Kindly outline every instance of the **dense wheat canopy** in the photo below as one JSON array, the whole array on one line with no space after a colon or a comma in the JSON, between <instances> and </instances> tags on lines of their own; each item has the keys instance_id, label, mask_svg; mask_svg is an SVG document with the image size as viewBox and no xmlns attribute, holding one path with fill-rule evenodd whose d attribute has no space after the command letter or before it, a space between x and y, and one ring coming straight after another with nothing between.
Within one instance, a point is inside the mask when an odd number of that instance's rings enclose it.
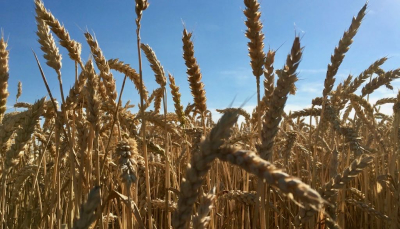
<instances>
[{"instance_id":1,"label":"dense wheat canopy","mask_svg":"<svg viewBox=\"0 0 400 229\"><path fill-rule=\"evenodd\" d=\"M243 11L246 28L245 35L251 71L257 85L257 105L251 113L242 107L222 107L216 110L221 116L218 121L213 118L205 80L207 76L201 70L202 62L193 39L195 32L184 28L181 34L182 62L189 86L191 104L183 104L184 88L156 55L157 51L146 40L142 28L147 20L159 20L145 17L152 7L147 0L133 0L136 20L131 22L135 28L138 63L128 65L128 61L109 57L101 41L90 31L82 31L85 43L74 40L65 27L41 0L34 0L33 19L37 24L37 39L40 49L33 52L41 79L46 89L35 103L21 102L22 82L18 83L14 112L6 112L9 101L10 58L13 51L2 35L0 42L0 228L204 228L386 228L395 229L400 227L400 92L394 97L383 97L374 103L369 97L383 88L393 89L392 83L400 77L400 69L385 69L383 65L389 58L380 57L357 75L350 75L343 81L336 75L357 36L368 11L368 3L360 7L336 47L332 47L332 55L324 75L324 87L319 89L320 95L312 99L310 107L288 113L284 111L289 97L295 96L306 45L301 36L296 33L281 66L276 65L278 47L266 49L265 40L270 34L260 18L262 11L259 0L244 0ZM67 91L63 85L64 61L73 61L74 83ZM131 85L136 97L126 102L123 93ZM381 112L381 105L392 106L391 114ZM90 59L82 58L82 48L90 51ZM57 81L59 87L49 87L49 81ZM49 69L57 78L46 77ZM46 62L42 64L37 56L42 54ZM168 109L168 101L173 102L173 109ZM24 83L25 90L35 89ZM147 65L152 72L143 71ZM149 78L155 81L146 86ZM64 50L68 55L60 55Z\"/></svg>"}]
</instances>

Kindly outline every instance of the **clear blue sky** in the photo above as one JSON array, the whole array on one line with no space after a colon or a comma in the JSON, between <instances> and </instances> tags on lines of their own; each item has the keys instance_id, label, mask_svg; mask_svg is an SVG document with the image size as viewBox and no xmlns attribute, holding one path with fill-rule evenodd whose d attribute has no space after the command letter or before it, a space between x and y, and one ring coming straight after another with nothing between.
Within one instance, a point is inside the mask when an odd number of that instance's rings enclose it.
<instances>
[{"instance_id":1,"label":"clear blue sky","mask_svg":"<svg viewBox=\"0 0 400 229\"><path fill-rule=\"evenodd\" d=\"M142 42L148 44L152 47L165 70L172 73L181 89L182 99L184 105L192 101L182 54L182 21L188 30L194 32L195 55L200 65L206 90L209 109L228 107L236 95L234 106L238 106L249 97L256 93L255 77L251 73L247 48L247 39L244 35L246 28L244 23L246 19L242 12L244 8L243 1L235 0L157 0L150 0L150 7L144 12L142 22ZM364 0L337 0L333 1L289 0L280 1L272 0L261 0L261 6L266 46L265 50L280 48L276 55L275 69L281 68L289 51L296 32L303 36L301 43L305 48L300 68L297 95L289 97L288 109L296 110L309 105L312 98L321 95L327 67L334 49L345 30L349 27L352 17L357 14L365 2ZM44 0L44 4L67 29L72 38L83 44L82 58L86 60L89 56L89 48L82 33L87 29L96 36L106 58L118 58L138 69L135 30L135 21L134 0L102 0L98 1L56 0ZM31 50L32 47L39 56L43 54L37 41L35 16L33 0L0 0L0 25L9 44L10 55L9 106L14 104L18 80L23 81L23 93L19 101L32 102L47 94ZM377 59L386 56L391 57L382 68L389 70L400 67L400 0L371 0L364 20L352 46L338 72L337 82L342 81L349 73L357 75ZM67 93L74 80L74 67L65 50L60 48L63 58L62 72L65 91ZM41 62L53 92L59 98L58 82L54 71L45 65L45 60L41 57ZM153 73L144 59L144 80L148 90L157 88ZM399 83L393 82L394 92L386 90L379 90L371 96L371 100L395 95L400 87ZM139 101L139 96L130 82L124 93L124 101L129 99L136 105ZM114 73L119 91L123 75ZM257 103L255 95L245 106L249 109ZM172 111L172 100L169 100L169 110Z\"/></svg>"}]
</instances>

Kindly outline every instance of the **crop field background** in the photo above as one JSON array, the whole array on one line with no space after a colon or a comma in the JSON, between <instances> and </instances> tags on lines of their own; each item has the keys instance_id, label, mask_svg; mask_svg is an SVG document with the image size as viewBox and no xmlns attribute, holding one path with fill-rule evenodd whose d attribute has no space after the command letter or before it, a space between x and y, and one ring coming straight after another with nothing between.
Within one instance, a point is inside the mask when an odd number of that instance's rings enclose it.
<instances>
[{"instance_id":1,"label":"crop field background","mask_svg":"<svg viewBox=\"0 0 400 229\"><path fill-rule=\"evenodd\" d=\"M23 82L18 83L16 98L9 97L10 55L13 50L8 47L8 41L2 33L0 41L0 228L214 228L386 228L395 229L400 227L400 94L392 83L400 77L400 68L388 70L382 66L390 57L379 57L365 69L338 80L338 71L368 11L368 2L355 12L336 47L332 47L330 62L323 73L325 80L319 96L313 98L309 107L295 111L285 109L289 97L296 97L301 62L306 50L301 31L296 30L289 49L282 60L277 60L278 49L266 46L259 0L244 0L242 17L246 26L247 52L257 94L238 106L227 105L216 110L218 118L210 108L200 64L196 58L195 33L182 26L181 43L183 61L189 87L184 89L156 56L156 51L142 37L144 20L157 20L145 17L152 7L147 0L135 0L135 18L131 25L134 36L129 38L134 44L137 63L129 64L123 59L108 59L94 33L82 28L86 44L76 41L64 26L40 0L34 0L32 20L36 21L37 29L35 34L41 50L32 49L32 55L45 90L34 92L42 97L31 103L21 101ZM68 71L74 75L71 86L63 84L62 66L65 61L70 62ZM394 91L394 96L371 100L370 96L383 88ZM189 105L183 103L182 90L188 90L192 95ZM248 100L256 100L257 104L253 110L244 109ZM123 95L128 87L135 90L133 99ZM82 49L90 50L90 58L82 58ZM156 89L145 87L150 77ZM34 87L24 84L24 91L35 91Z\"/></svg>"}]
</instances>

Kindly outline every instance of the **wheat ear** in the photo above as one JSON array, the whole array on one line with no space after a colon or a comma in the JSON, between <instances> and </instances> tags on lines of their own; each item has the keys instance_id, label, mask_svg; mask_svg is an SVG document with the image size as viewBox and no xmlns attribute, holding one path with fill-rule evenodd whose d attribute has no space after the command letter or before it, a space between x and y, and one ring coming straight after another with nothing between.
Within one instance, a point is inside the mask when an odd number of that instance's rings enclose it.
<instances>
[{"instance_id":1,"label":"wheat ear","mask_svg":"<svg viewBox=\"0 0 400 229\"><path fill-rule=\"evenodd\" d=\"M347 199L346 202L347 203L351 205L355 206L359 208L363 211L368 213L368 214L376 217L383 220L387 221L391 221L391 219L386 215L381 212L377 211L371 204L364 203L366 202L357 201L353 199Z\"/></svg>"},{"instance_id":2,"label":"wheat ear","mask_svg":"<svg viewBox=\"0 0 400 229\"><path fill-rule=\"evenodd\" d=\"M395 79L400 78L400 69L394 69L396 70L385 72L387 73L382 74L375 78L370 82L365 85L361 90L362 94L361 96L363 97L366 95L370 94L381 86L384 85L385 85L390 88L390 82Z\"/></svg>"},{"instance_id":3,"label":"wheat ear","mask_svg":"<svg viewBox=\"0 0 400 229\"><path fill-rule=\"evenodd\" d=\"M60 77L61 75L61 67L62 65L61 60L62 58L57 47L53 37L50 32L49 26L46 24L44 20L37 16L36 19L37 23L37 27L38 29L36 33L38 37L38 41L41 45L41 50L45 53L43 57L47 60L46 64L55 70L58 76Z\"/></svg>"},{"instance_id":4,"label":"wheat ear","mask_svg":"<svg viewBox=\"0 0 400 229\"><path fill-rule=\"evenodd\" d=\"M186 120L185 115L183 110L183 106L181 104L181 95L179 91L179 87L176 85L174 77L170 74L169 75L169 79L172 97L174 102L175 112L176 113L181 124L181 125L185 125Z\"/></svg>"},{"instance_id":5,"label":"wheat ear","mask_svg":"<svg viewBox=\"0 0 400 229\"><path fill-rule=\"evenodd\" d=\"M22 125L23 128L19 129L15 138L15 142L7 152L5 160L5 169L9 169L9 168L18 162L15 161L19 159L20 152L26 144L31 138L31 136L39 119L39 118L43 111L43 106L45 98L41 98L43 99L37 101L28 112L23 124Z\"/></svg>"},{"instance_id":6,"label":"wheat ear","mask_svg":"<svg viewBox=\"0 0 400 229\"><path fill-rule=\"evenodd\" d=\"M300 43L300 37L295 37L291 51L291 54L287 55L286 64L283 69L277 71L278 77L277 85L273 92L273 96L270 102L270 107L267 112L265 116L263 124L262 137L262 144L258 149L263 159L271 160L272 156L272 151L275 137L278 131L278 127L281 120L285 105L289 94L292 89L293 91L294 84L297 80L297 75L296 71L300 62L302 56L302 52L303 48L301 48Z\"/></svg>"},{"instance_id":7,"label":"wheat ear","mask_svg":"<svg viewBox=\"0 0 400 229\"><path fill-rule=\"evenodd\" d=\"M326 202L319 193L300 180L283 172L272 164L258 156L253 152L246 150L241 150L231 147L222 147L217 155L220 160L227 161L242 168L243 169L255 175L266 182L268 184L278 188L282 192L303 202L305 206L309 206L313 209L317 210L321 209Z\"/></svg>"},{"instance_id":8,"label":"wheat ear","mask_svg":"<svg viewBox=\"0 0 400 229\"><path fill-rule=\"evenodd\" d=\"M335 80L334 76L337 74L338 69L344 58L345 54L349 49L350 45L352 44L353 40L352 40L356 34L361 24L361 22L365 15L365 12L367 8L367 4L365 4L358 14L357 17L353 17L352 22L348 30L344 33L342 38L339 42L339 45L335 48L334 53L331 57L331 62L328 66L326 77L324 84L323 97L325 98L331 91L333 87Z\"/></svg>"},{"instance_id":9,"label":"wheat ear","mask_svg":"<svg viewBox=\"0 0 400 229\"><path fill-rule=\"evenodd\" d=\"M2 120L5 112L7 108L6 107L7 99L9 95L8 89L9 69L8 63L9 55L9 51L5 48L7 48L7 41L6 43L3 37L1 37L0 42L0 123Z\"/></svg>"},{"instance_id":10,"label":"wheat ear","mask_svg":"<svg viewBox=\"0 0 400 229\"><path fill-rule=\"evenodd\" d=\"M208 227L211 217L207 215L210 213L214 206L213 205L214 200L215 202L216 197L215 192L215 188L210 190L210 193L204 195L201 199L200 205L198 209L198 213L195 216L192 221L193 223L193 228L200 229L204 229L208 228Z\"/></svg>"},{"instance_id":11,"label":"wheat ear","mask_svg":"<svg viewBox=\"0 0 400 229\"><path fill-rule=\"evenodd\" d=\"M90 33L86 32L85 35L87 41L90 47L97 66L99 68L100 72L99 76L103 79L107 92L108 95L114 102L117 98L117 93L116 89L115 80L112 75L110 71L110 68L99 46L97 41L94 39Z\"/></svg>"},{"instance_id":12,"label":"wheat ear","mask_svg":"<svg viewBox=\"0 0 400 229\"><path fill-rule=\"evenodd\" d=\"M259 83L260 77L263 73L263 67L265 60L265 54L263 50L264 46L264 35L262 31L263 26L260 19L261 15L259 2L256 0L245 0L244 3L246 7L244 13L247 18L245 23L247 27L246 34L245 32L246 37L250 40L248 44L249 55L251 60L250 64L253 70L253 75L257 78L257 82Z\"/></svg>"},{"instance_id":13,"label":"wheat ear","mask_svg":"<svg viewBox=\"0 0 400 229\"><path fill-rule=\"evenodd\" d=\"M264 70L263 67L265 61L264 44L264 35L262 31L263 26L260 19L261 16L260 7L258 0L245 0L244 3L246 7L244 11L243 11L247 19L245 23L247 27L245 35L250 40L248 43L248 48L250 59L250 64L253 70L253 74L256 78L257 94L257 105L261 107L260 96L260 77L263 73ZM261 133L261 113L257 113L258 133Z\"/></svg>"},{"instance_id":14,"label":"wheat ear","mask_svg":"<svg viewBox=\"0 0 400 229\"><path fill-rule=\"evenodd\" d=\"M101 201L100 192L100 187L96 185L90 192L87 199L86 203L82 204L80 211L80 215L79 219L74 219L73 229L85 229L90 227L92 223L96 220L96 210Z\"/></svg>"},{"instance_id":15,"label":"wheat ear","mask_svg":"<svg viewBox=\"0 0 400 229\"><path fill-rule=\"evenodd\" d=\"M164 71L164 69L157 58L156 54L154 52L150 46L142 43L141 46L141 48L144 52L149 62L152 69L155 74L156 82L163 88L165 88L166 84L166 79Z\"/></svg>"},{"instance_id":16,"label":"wheat ear","mask_svg":"<svg viewBox=\"0 0 400 229\"><path fill-rule=\"evenodd\" d=\"M191 42L192 33L188 33L185 28L183 31L183 39L182 37L183 45L183 57L185 61L187 68L188 79L196 107L200 113L204 113L207 109L206 100L206 93L204 88L204 84L201 82L202 76L199 66L195 57L194 56L194 46L192 40Z\"/></svg>"},{"instance_id":17,"label":"wheat ear","mask_svg":"<svg viewBox=\"0 0 400 229\"><path fill-rule=\"evenodd\" d=\"M384 57L379 59L372 64L355 78L354 81L348 83L348 87L345 87L345 94L352 93L354 93L358 88L361 84L365 82L365 80L372 76L373 73L377 72L380 68L381 65L385 63L388 58ZM351 80L351 78L347 78L350 80ZM347 84L345 83L344 83L344 86Z\"/></svg>"},{"instance_id":18,"label":"wheat ear","mask_svg":"<svg viewBox=\"0 0 400 229\"><path fill-rule=\"evenodd\" d=\"M19 80L18 85L16 97L16 102L18 102L18 100L22 94L22 82L20 81Z\"/></svg>"},{"instance_id":19,"label":"wheat ear","mask_svg":"<svg viewBox=\"0 0 400 229\"><path fill-rule=\"evenodd\" d=\"M339 189L343 189L347 183L348 183L352 180L363 171L363 169L370 165L373 161L373 157L368 156L364 156L364 157L357 159L354 160L349 167L345 169L345 171L341 174L332 179L322 187L320 192L322 197L326 199L327 199L335 195L337 191L335 190Z\"/></svg>"},{"instance_id":20,"label":"wheat ear","mask_svg":"<svg viewBox=\"0 0 400 229\"><path fill-rule=\"evenodd\" d=\"M267 54L266 59L264 66L265 67L264 72L264 96L262 100L266 107L269 107L270 102L273 95L275 78L273 63L274 64L275 55L276 51L269 50Z\"/></svg>"},{"instance_id":21,"label":"wheat ear","mask_svg":"<svg viewBox=\"0 0 400 229\"><path fill-rule=\"evenodd\" d=\"M130 139L130 141L123 140L118 143L116 151L117 155L119 155L119 164L121 172L121 176L120 176L122 180L127 186L128 187L137 180L136 170L137 164L133 157L137 152L137 147L136 142L134 139Z\"/></svg>"},{"instance_id":22,"label":"wheat ear","mask_svg":"<svg viewBox=\"0 0 400 229\"><path fill-rule=\"evenodd\" d=\"M80 64L83 70L83 66L80 55L81 53L81 44L71 39L68 32L67 31L64 26L62 26L58 20L45 8L43 2L40 0L35 0L35 10L38 18L42 19L43 20L49 25L51 29L56 35L60 40L60 45L67 49L69 54L70 58Z\"/></svg>"},{"instance_id":23,"label":"wheat ear","mask_svg":"<svg viewBox=\"0 0 400 229\"><path fill-rule=\"evenodd\" d=\"M179 199L177 209L173 216L173 227L176 229L180 229L187 228L187 224L192 212L193 205L200 194L200 188L204 181L204 177L211 167L211 164L217 156L218 150L223 143L224 139L228 139L231 133L231 128L237 120L238 116L237 112L226 112L221 118L215 127L211 131L205 140L201 144L199 152L193 155L186 171L186 176L182 181L180 187Z\"/></svg>"},{"instance_id":24,"label":"wheat ear","mask_svg":"<svg viewBox=\"0 0 400 229\"><path fill-rule=\"evenodd\" d=\"M134 84L140 95L141 82L140 84L140 77L138 73L137 73L135 69L131 68L129 64L126 64L118 59L111 59L107 61L110 68L125 74ZM146 102L148 98L148 92L144 84L142 86L143 95Z\"/></svg>"},{"instance_id":25,"label":"wheat ear","mask_svg":"<svg viewBox=\"0 0 400 229\"><path fill-rule=\"evenodd\" d=\"M87 108L87 119L91 124L94 130L98 131L100 127L100 105L101 105L100 101L101 101L99 97L98 92L99 77L96 75L92 62L90 61L85 71L84 71L88 80L85 88L87 93L86 92Z\"/></svg>"},{"instance_id":26,"label":"wheat ear","mask_svg":"<svg viewBox=\"0 0 400 229\"><path fill-rule=\"evenodd\" d=\"M66 98L66 103L62 105L64 106L66 110L75 108L78 104L80 102L83 100L83 95L82 91L87 81L87 75L84 70L79 74L78 79L74 85L70 88L69 94ZM91 59L86 62L84 69L90 68L89 67L89 65L93 65L92 61Z\"/></svg>"}]
</instances>

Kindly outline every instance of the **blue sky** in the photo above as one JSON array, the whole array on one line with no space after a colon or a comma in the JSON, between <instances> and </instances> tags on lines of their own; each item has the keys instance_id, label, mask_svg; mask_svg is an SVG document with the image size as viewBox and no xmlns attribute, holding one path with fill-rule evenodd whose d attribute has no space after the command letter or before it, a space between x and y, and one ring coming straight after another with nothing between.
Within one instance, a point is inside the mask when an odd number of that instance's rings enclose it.
<instances>
[{"instance_id":1,"label":"blue sky","mask_svg":"<svg viewBox=\"0 0 400 229\"><path fill-rule=\"evenodd\" d=\"M256 103L256 83L250 67L247 46L248 39L243 35L246 30L243 1L235 0L204 0L200 1L188 0L150 0L150 6L143 14L141 35L143 43L147 43L152 47L166 72L173 74L180 88L184 105L192 101L183 58L181 37L184 23L187 29L194 33L195 55L200 65L207 95L208 109L225 108L236 98L234 106L238 106L249 97L254 96L244 107L250 110ZM283 1L261 0L261 7L265 38L266 51L280 47L275 58L275 69L281 68L289 52L296 32L302 36L301 44L305 47L302 61L299 68L298 94L289 97L287 109L297 110L310 105L312 97L321 96L327 67L334 49L345 30L349 27L352 18L363 6L365 0L338 0L334 1L288 0ZM134 0L102 0L98 1L56 0L44 0L44 4L67 29L72 38L83 44L82 58L86 60L89 56L89 48L82 33L87 29L95 35L106 58L118 58L138 70L136 43ZM36 26L33 0L0 0L0 25L9 44L10 55L9 106L14 104L18 80L23 82L23 93L19 101L32 102L47 94L31 50L42 56L35 32ZM390 58L382 68L389 70L400 67L400 15L400 0L371 0L364 20L357 35L336 76L338 83L350 74L357 75L377 59L386 56ZM67 93L74 80L74 65L63 48L59 48L63 56L62 73L65 93ZM45 65L45 60L41 57L41 62L53 93L59 98L58 82L55 72ZM150 91L158 86L147 62L144 58L143 64L144 81ZM380 98L396 95L400 86L399 82L393 82L394 92L381 88L370 97L372 102ZM124 92L123 101L130 99L136 105L139 101L139 97L132 83L128 83ZM119 92L123 75L114 72ZM172 100L169 99L169 110L173 111ZM386 106L385 110L390 112L391 108Z\"/></svg>"}]
</instances>

